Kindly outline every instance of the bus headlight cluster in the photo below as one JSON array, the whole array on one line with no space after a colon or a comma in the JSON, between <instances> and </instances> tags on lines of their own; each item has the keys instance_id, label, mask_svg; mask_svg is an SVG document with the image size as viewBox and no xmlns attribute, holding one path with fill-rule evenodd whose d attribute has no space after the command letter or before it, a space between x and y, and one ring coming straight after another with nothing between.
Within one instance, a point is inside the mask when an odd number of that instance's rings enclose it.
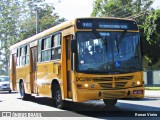
<instances>
[{"instance_id":1,"label":"bus headlight cluster","mask_svg":"<svg viewBox=\"0 0 160 120\"><path fill-rule=\"evenodd\" d=\"M77 84L77 88L83 88L84 85L84 88L88 88L89 86L87 83L85 84ZM91 83L90 88L94 88L95 87L93 83L92 85Z\"/></svg>"}]
</instances>

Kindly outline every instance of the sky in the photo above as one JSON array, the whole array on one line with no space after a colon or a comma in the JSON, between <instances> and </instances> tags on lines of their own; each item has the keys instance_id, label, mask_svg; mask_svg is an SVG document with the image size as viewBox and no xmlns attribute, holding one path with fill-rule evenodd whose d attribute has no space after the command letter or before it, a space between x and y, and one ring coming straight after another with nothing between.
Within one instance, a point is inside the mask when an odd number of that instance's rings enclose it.
<instances>
[{"instance_id":1,"label":"sky","mask_svg":"<svg viewBox=\"0 0 160 120\"><path fill-rule=\"evenodd\" d=\"M46 0L46 2L51 3L53 3L53 5L55 8L55 12L57 12L60 17L63 17L67 19L68 20L78 17L89 17L91 15L93 8L93 1L95 0ZM152 6L152 7L157 8L159 6L160 8L160 0L155 0L155 1ZM61 1L60 3L57 1Z\"/></svg>"}]
</instances>

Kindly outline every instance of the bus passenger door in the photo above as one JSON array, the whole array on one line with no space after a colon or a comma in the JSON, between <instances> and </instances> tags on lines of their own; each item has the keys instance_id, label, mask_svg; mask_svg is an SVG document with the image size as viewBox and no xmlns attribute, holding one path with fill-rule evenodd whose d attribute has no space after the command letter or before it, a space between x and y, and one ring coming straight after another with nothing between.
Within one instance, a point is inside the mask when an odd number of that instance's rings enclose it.
<instances>
[{"instance_id":1,"label":"bus passenger door","mask_svg":"<svg viewBox=\"0 0 160 120\"><path fill-rule=\"evenodd\" d=\"M30 49L30 83L31 93L37 93L37 86L35 82L35 81L37 77L36 71L37 57L37 47L34 47Z\"/></svg>"},{"instance_id":2,"label":"bus passenger door","mask_svg":"<svg viewBox=\"0 0 160 120\"><path fill-rule=\"evenodd\" d=\"M69 35L65 37L66 45L66 72L67 86L67 96L68 98L72 98L72 92L71 85L72 87L71 83L72 85L71 78L71 46L70 48L71 43L72 35Z\"/></svg>"},{"instance_id":3,"label":"bus passenger door","mask_svg":"<svg viewBox=\"0 0 160 120\"><path fill-rule=\"evenodd\" d=\"M16 70L17 58L16 54L13 54L12 57L12 88L13 90L17 90L16 85Z\"/></svg>"}]
</instances>

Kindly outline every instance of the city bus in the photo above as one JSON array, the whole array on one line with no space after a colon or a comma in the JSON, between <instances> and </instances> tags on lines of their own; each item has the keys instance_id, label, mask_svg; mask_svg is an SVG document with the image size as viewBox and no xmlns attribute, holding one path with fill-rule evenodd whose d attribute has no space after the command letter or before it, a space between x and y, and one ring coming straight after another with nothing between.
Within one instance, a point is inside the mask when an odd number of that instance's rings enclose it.
<instances>
[{"instance_id":1,"label":"city bus","mask_svg":"<svg viewBox=\"0 0 160 120\"><path fill-rule=\"evenodd\" d=\"M40 95L52 98L53 102L57 108L63 108L66 102L64 101L83 102L91 100L103 100L106 106L111 107L117 103L118 99L129 98L144 98L144 86L142 66L140 40L139 30L135 21L134 20L119 18L105 18L89 17L87 18L77 18L73 20L65 22L44 31L11 46L10 49L10 54L9 71L11 82L11 86L12 90L19 91L22 99L27 99L31 95Z\"/></svg>"}]
</instances>

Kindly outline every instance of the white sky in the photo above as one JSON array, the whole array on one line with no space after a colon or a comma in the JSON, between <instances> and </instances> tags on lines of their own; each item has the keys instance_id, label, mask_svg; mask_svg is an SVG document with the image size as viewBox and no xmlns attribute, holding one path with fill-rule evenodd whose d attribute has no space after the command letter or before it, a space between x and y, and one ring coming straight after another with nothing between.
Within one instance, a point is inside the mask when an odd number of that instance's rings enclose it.
<instances>
[{"instance_id":1,"label":"white sky","mask_svg":"<svg viewBox=\"0 0 160 120\"><path fill-rule=\"evenodd\" d=\"M67 20L72 19L78 17L89 17L91 15L93 8L93 1L95 0L60 0L62 2L58 3L59 0L50 0L46 0L46 2L51 3L53 3L53 5L55 8L55 12L57 12L60 17L63 17L67 19ZM154 8L157 8L159 6L160 8L160 0L155 0L154 4L153 5Z\"/></svg>"}]
</instances>

